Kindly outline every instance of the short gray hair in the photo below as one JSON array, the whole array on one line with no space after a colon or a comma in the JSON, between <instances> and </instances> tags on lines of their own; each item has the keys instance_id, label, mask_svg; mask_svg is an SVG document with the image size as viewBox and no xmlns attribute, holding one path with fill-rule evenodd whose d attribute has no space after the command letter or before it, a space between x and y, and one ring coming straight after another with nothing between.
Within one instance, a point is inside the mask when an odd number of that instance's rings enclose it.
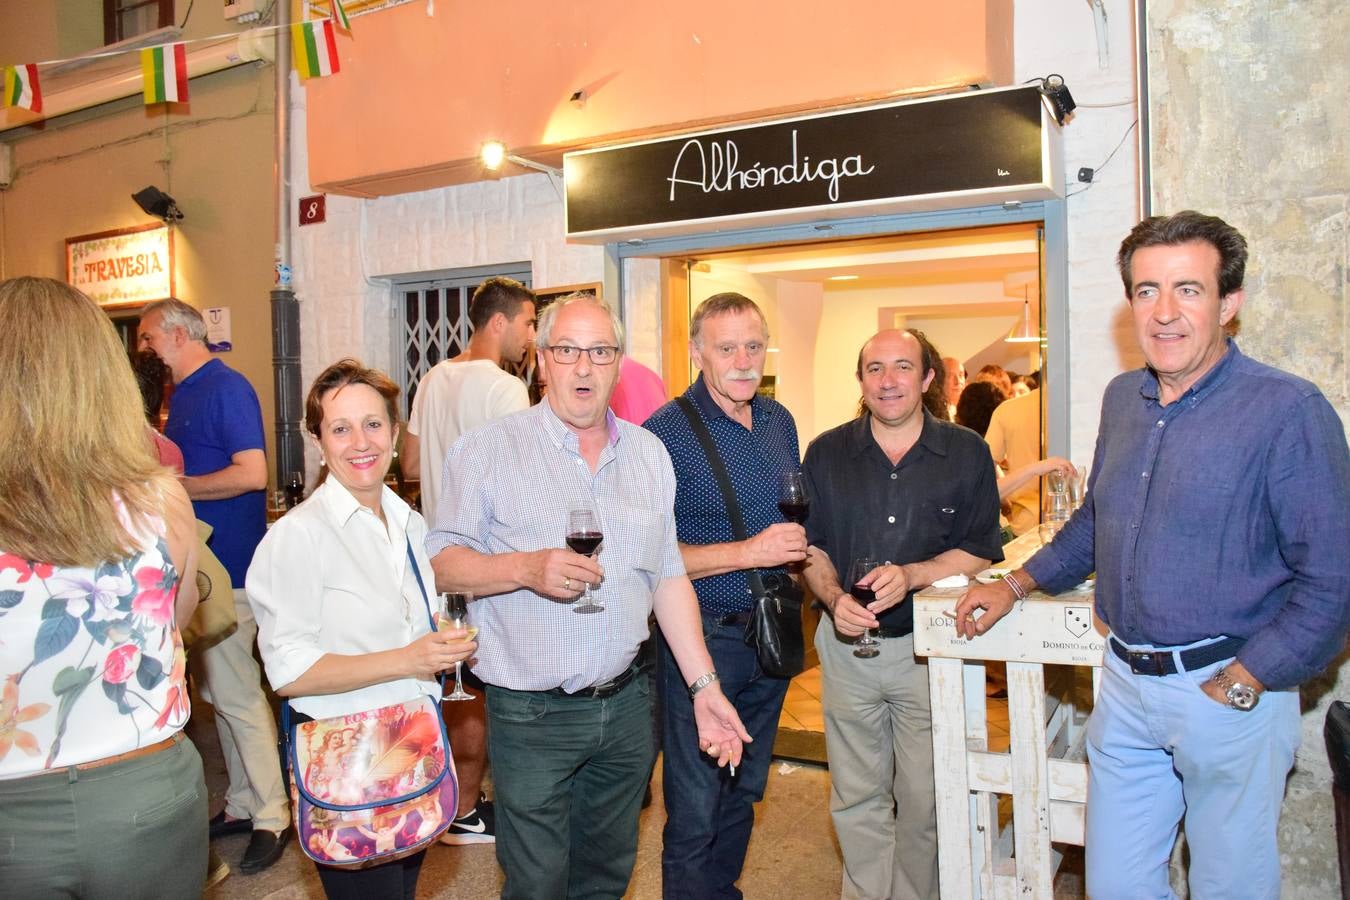
<instances>
[{"instance_id":1,"label":"short gray hair","mask_svg":"<svg viewBox=\"0 0 1350 900\"><path fill-rule=\"evenodd\" d=\"M155 312L161 313L162 317L160 324L161 330L168 332L180 327L184 329L190 340L205 342L208 331L201 313L195 308L175 297L154 302L146 306L140 313L141 320Z\"/></svg>"},{"instance_id":2,"label":"short gray hair","mask_svg":"<svg viewBox=\"0 0 1350 900\"><path fill-rule=\"evenodd\" d=\"M564 307L578 303L585 303L600 309L608 315L621 354L625 349L625 333L623 324L614 308L590 292L576 292L559 298L549 303L538 316L535 342L537 347L551 347L551 335L556 319Z\"/></svg>"},{"instance_id":3,"label":"short gray hair","mask_svg":"<svg viewBox=\"0 0 1350 900\"><path fill-rule=\"evenodd\" d=\"M697 347L701 345L701 328L705 319L712 317L740 312L753 312L758 316L767 341L769 335L768 322L762 311L754 301L742 294L734 292L723 292L709 297L700 304L692 316L690 324L690 342Z\"/></svg>"}]
</instances>

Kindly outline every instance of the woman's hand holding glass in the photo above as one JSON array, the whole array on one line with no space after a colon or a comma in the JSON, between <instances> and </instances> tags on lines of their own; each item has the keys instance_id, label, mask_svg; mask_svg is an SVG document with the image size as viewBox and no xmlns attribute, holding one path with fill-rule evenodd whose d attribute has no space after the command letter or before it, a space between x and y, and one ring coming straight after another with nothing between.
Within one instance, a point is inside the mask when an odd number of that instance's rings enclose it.
<instances>
[{"instance_id":1,"label":"woman's hand holding glass","mask_svg":"<svg viewBox=\"0 0 1350 900\"><path fill-rule=\"evenodd\" d=\"M466 628L431 631L404 647L409 676L429 680L463 662L472 658L477 648L477 642Z\"/></svg>"}]
</instances>

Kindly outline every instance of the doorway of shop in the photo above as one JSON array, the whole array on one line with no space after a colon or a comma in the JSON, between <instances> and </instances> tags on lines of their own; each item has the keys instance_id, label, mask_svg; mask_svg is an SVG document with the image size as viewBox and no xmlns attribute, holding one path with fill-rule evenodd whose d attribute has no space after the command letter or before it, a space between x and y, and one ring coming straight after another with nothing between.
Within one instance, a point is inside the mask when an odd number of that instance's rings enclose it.
<instances>
[{"instance_id":1,"label":"doorway of shop","mask_svg":"<svg viewBox=\"0 0 1350 900\"><path fill-rule=\"evenodd\" d=\"M959 361L972 382L985 366L994 366L1014 376L1032 376L1040 386L1035 425L1040 455L1047 455L1052 447L1049 408L1067 402L1067 387L1046 373L1061 347L1048 342L1047 275L1046 227L1043 219L879 235L714 248L630 262L648 265L642 280L650 297L653 280L659 284L662 371L671 395L681 393L699 374L689 354L688 327L693 311L707 296L732 290L756 300L768 320L771 341L761 391L782 403L795 415L802 452L817 435L858 416L860 396L855 375L856 357L865 339L883 328L915 328L924 332L943 356ZM820 671L811 645L821 612L811 607L804 616L809 668L791 685L774 748L776 757L825 763ZM1040 508L1034 488L1030 506Z\"/></svg>"}]
</instances>

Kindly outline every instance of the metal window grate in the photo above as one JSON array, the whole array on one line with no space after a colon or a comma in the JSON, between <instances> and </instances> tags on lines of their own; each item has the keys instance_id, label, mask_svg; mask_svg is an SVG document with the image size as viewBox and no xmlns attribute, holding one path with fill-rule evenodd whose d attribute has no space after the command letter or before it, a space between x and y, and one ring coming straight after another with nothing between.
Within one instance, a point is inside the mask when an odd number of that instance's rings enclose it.
<instances>
[{"instance_id":1,"label":"metal window grate","mask_svg":"<svg viewBox=\"0 0 1350 900\"><path fill-rule=\"evenodd\" d=\"M393 293L395 379L401 390L401 412L406 421L421 378L435 365L445 359L457 356L466 349L471 332L468 310L473 292L482 281L495 275L513 278L529 286L531 281L529 266L527 262L509 266L433 273L394 280Z\"/></svg>"}]
</instances>

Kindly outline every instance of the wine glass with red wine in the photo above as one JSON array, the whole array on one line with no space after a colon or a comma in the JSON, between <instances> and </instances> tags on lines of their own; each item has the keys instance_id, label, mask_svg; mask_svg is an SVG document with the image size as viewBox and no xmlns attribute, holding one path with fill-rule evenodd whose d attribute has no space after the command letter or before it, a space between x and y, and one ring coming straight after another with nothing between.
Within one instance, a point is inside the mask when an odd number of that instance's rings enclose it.
<instances>
[{"instance_id":1,"label":"wine glass with red wine","mask_svg":"<svg viewBox=\"0 0 1350 900\"><path fill-rule=\"evenodd\" d=\"M859 585L858 582L862 580L871 572L879 566L877 560L861 556L853 561L849 575L849 592L860 605L866 606L876 599L872 588ZM860 658L872 658L878 656L880 643L872 634L871 629L865 629L862 636L856 643L853 655Z\"/></svg>"},{"instance_id":2,"label":"wine glass with red wine","mask_svg":"<svg viewBox=\"0 0 1350 900\"><path fill-rule=\"evenodd\" d=\"M590 557L595 556L603 540L603 533L593 510L588 507L580 507L569 510L567 531L565 539L568 548L579 554ZM580 598L572 607L574 612L584 614L601 612L606 608L592 597L591 586L588 581Z\"/></svg>"},{"instance_id":3,"label":"wine glass with red wine","mask_svg":"<svg viewBox=\"0 0 1350 900\"><path fill-rule=\"evenodd\" d=\"M799 471L789 471L783 473L780 482L780 497L778 506L785 519L796 524L804 524L809 511L809 498L806 492L803 474Z\"/></svg>"}]
</instances>

